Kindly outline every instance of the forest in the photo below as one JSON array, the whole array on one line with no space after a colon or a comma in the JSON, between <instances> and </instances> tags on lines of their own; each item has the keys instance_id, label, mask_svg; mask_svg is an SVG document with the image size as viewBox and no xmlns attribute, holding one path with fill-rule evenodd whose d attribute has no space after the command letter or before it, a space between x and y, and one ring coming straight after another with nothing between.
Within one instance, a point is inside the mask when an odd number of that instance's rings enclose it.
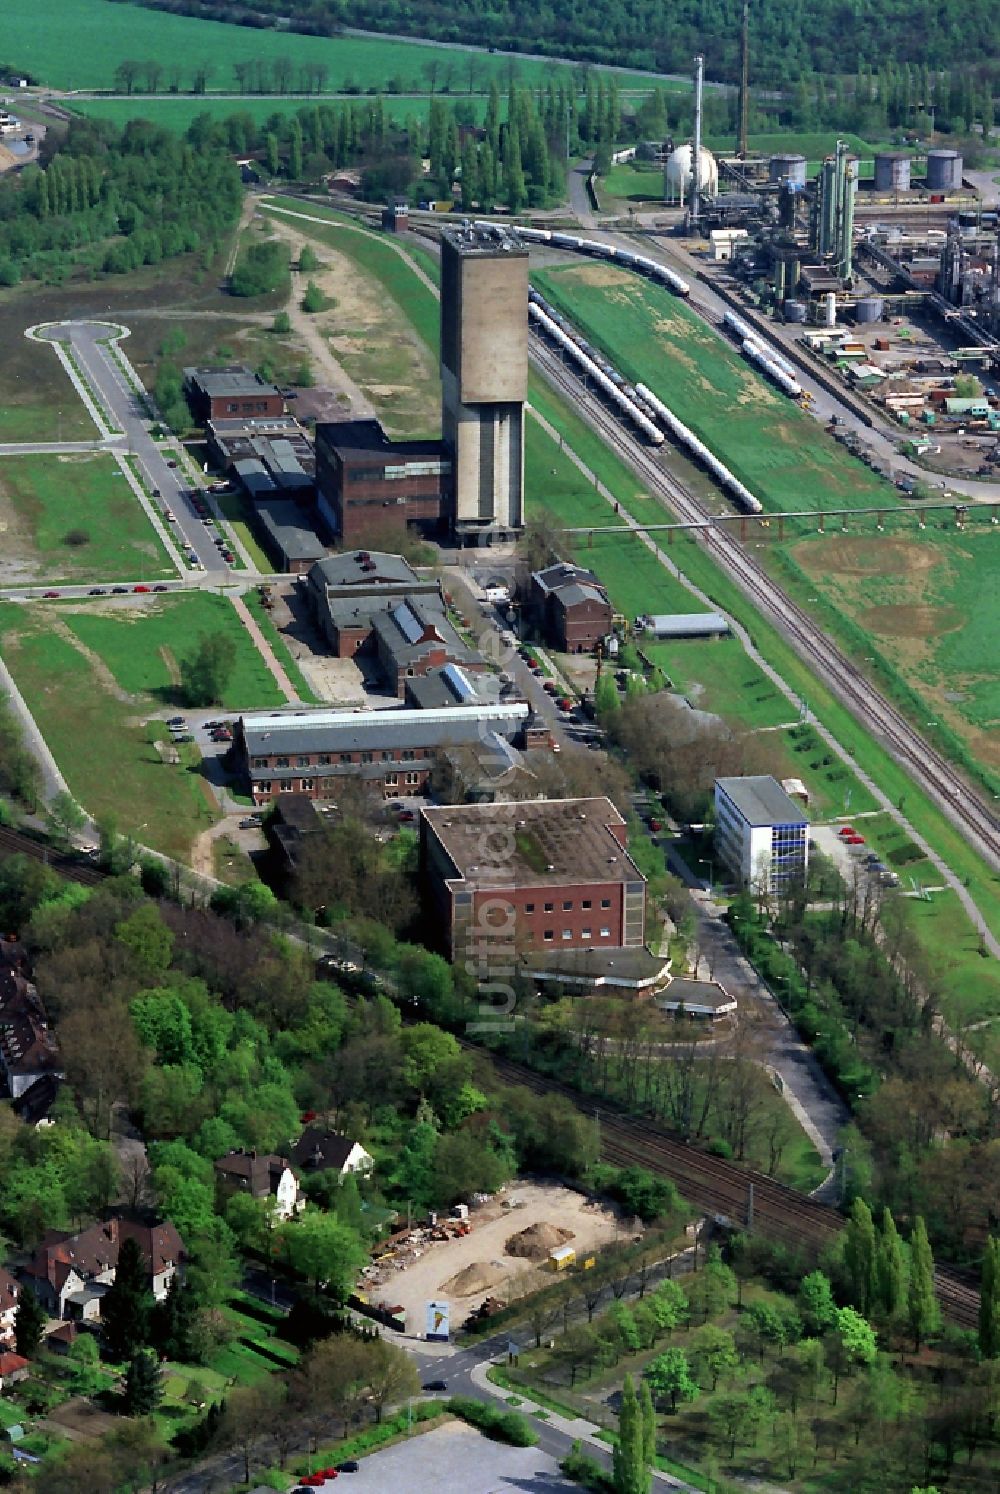
<instances>
[{"instance_id":1,"label":"forest","mask_svg":"<svg viewBox=\"0 0 1000 1494\"><path fill-rule=\"evenodd\" d=\"M488 48L492 51L519 51L661 72L689 72L693 54L703 53L709 78L738 82L741 0L716 0L707 6L694 0L638 0L627 6L617 0L592 5L580 0L558 0L541 8L527 0L516 0L501 9L478 0L445 5L439 0L364 0L348 5L345 0L137 0L151 8L259 28L281 25L312 34L333 35L346 26ZM754 0L750 7L753 81L767 87L784 87L811 71L832 77L884 59L921 65L929 57L943 67L966 65L974 48L976 69L982 77L995 76L1000 54L1000 41L987 0L973 0L965 5L890 0L879 6L847 10L833 0L807 6L802 0Z\"/></svg>"},{"instance_id":2,"label":"forest","mask_svg":"<svg viewBox=\"0 0 1000 1494\"><path fill-rule=\"evenodd\" d=\"M143 120L130 121L121 131L105 120L74 120L63 146L42 163L0 183L0 285L16 285L23 278L58 283L74 268L94 274L122 274L187 252L214 251L238 218L242 191L238 171L220 151L183 140Z\"/></svg>"}]
</instances>

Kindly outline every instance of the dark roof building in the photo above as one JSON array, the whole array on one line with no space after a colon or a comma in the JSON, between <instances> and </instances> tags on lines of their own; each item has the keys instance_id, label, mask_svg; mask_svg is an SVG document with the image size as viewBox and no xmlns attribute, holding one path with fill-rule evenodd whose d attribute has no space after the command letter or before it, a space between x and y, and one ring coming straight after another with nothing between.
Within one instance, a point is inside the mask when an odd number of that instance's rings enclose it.
<instances>
[{"instance_id":1,"label":"dark roof building","mask_svg":"<svg viewBox=\"0 0 1000 1494\"><path fill-rule=\"evenodd\" d=\"M10 1097L16 1102L45 1074L62 1079L62 1064L58 1042L49 1026L44 1006L34 985L14 969L0 968L0 1072Z\"/></svg>"},{"instance_id":2,"label":"dark roof building","mask_svg":"<svg viewBox=\"0 0 1000 1494\"><path fill-rule=\"evenodd\" d=\"M438 440L390 441L377 419L317 424L316 433L316 480L320 515L336 542L348 546L384 541L388 535L404 535L409 528L432 534L440 528L450 489L451 461Z\"/></svg>"},{"instance_id":3,"label":"dark roof building","mask_svg":"<svg viewBox=\"0 0 1000 1494\"><path fill-rule=\"evenodd\" d=\"M593 572L565 562L559 562L532 574L529 598L529 608L551 646L563 652L574 653L590 652L611 631L613 611L604 587Z\"/></svg>"},{"instance_id":4,"label":"dark roof building","mask_svg":"<svg viewBox=\"0 0 1000 1494\"><path fill-rule=\"evenodd\" d=\"M136 1240L143 1260L150 1289L158 1300L162 1300L176 1271L180 1269L186 1257L184 1245L174 1225L169 1221L147 1225L115 1216L76 1234L58 1231L48 1231L38 1246L26 1272L34 1289L46 1307L56 1315L63 1317L69 1298L96 1285L106 1286L113 1282L121 1245L126 1238Z\"/></svg>"},{"instance_id":5,"label":"dark roof building","mask_svg":"<svg viewBox=\"0 0 1000 1494\"><path fill-rule=\"evenodd\" d=\"M219 369L189 367L184 370L185 391L197 420L203 424L211 420L239 417L275 417L285 414L285 401L276 386L267 383L246 366L234 365Z\"/></svg>"},{"instance_id":6,"label":"dark roof building","mask_svg":"<svg viewBox=\"0 0 1000 1494\"><path fill-rule=\"evenodd\" d=\"M427 901L438 921L440 938L453 960L466 958L467 949L481 963L478 952L494 927L497 940L510 949L597 949L605 951L644 944L645 880L628 852L626 822L607 798L594 798L451 806L421 810L421 872Z\"/></svg>"},{"instance_id":7,"label":"dark roof building","mask_svg":"<svg viewBox=\"0 0 1000 1494\"><path fill-rule=\"evenodd\" d=\"M291 502L286 498L273 495L253 499L253 522L260 535L265 548L281 571L291 574L305 574L326 552L326 546L320 538L310 519L295 502Z\"/></svg>"},{"instance_id":8,"label":"dark roof building","mask_svg":"<svg viewBox=\"0 0 1000 1494\"><path fill-rule=\"evenodd\" d=\"M429 577L421 578L401 556L363 550L348 554L329 556L308 571L307 592L310 609L327 642L337 657L352 657L359 649L371 643L375 615L410 597L428 597L441 599L442 591L439 581Z\"/></svg>"},{"instance_id":9,"label":"dark roof building","mask_svg":"<svg viewBox=\"0 0 1000 1494\"><path fill-rule=\"evenodd\" d=\"M351 1171L367 1172L371 1170L373 1159L358 1142L318 1125L309 1125L291 1149L292 1162L304 1173L331 1171L341 1174Z\"/></svg>"},{"instance_id":10,"label":"dark roof building","mask_svg":"<svg viewBox=\"0 0 1000 1494\"><path fill-rule=\"evenodd\" d=\"M386 680L394 685L400 699L405 693L406 679L449 664L461 665L468 671L485 670L486 662L479 652L465 642L449 619L443 598L439 595L407 595L391 607L376 611L372 618L372 636L379 663Z\"/></svg>"},{"instance_id":11,"label":"dark roof building","mask_svg":"<svg viewBox=\"0 0 1000 1494\"><path fill-rule=\"evenodd\" d=\"M207 428L209 449L214 459L224 470L235 469L236 476L242 479L244 469L255 478L253 484L243 482L247 490L264 494L310 496L315 485L315 454L305 431L291 414L276 417L232 418L209 421Z\"/></svg>"}]
</instances>

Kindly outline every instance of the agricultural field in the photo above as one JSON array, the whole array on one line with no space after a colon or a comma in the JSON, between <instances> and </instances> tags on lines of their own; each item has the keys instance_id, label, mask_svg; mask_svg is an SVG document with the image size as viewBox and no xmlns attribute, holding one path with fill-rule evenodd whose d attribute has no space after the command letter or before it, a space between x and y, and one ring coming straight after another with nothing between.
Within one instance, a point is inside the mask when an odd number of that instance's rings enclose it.
<instances>
[{"instance_id":1,"label":"agricultural field","mask_svg":"<svg viewBox=\"0 0 1000 1494\"><path fill-rule=\"evenodd\" d=\"M57 89L101 90L113 87L115 70L123 60L155 58L176 63L180 91L191 90L193 69L206 66L208 90L236 93L234 61L288 59L294 69L318 65L327 68L326 88L332 91L377 91L397 79L399 92L429 92L428 65L436 66L436 87L457 93L469 90L470 76L477 91L488 87L492 77L504 85L513 65L521 81L535 86L563 73L570 78L578 70L541 61L503 57L375 37L340 36L332 38L247 28L99 0L38 0L38 5L6 7L3 22L4 65L9 72L24 70L36 81ZM645 86L642 78L627 74L622 82L633 89ZM172 87L171 68L167 65L161 87Z\"/></svg>"},{"instance_id":2,"label":"agricultural field","mask_svg":"<svg viewBox=\"0 0 1000 1494\"><path fill-rule=\"evenodd\" d=\"M116 460L105 452L68 455L23 455L0 458L0 517L4 538L0 575L5 585L126 580L156 580L177 575L160 541Z\"/></svg>"},{"instance_id":3,"label":"agricultural field","mask_svg":"<svg viewBox=\"0 0 1000 1494\"><path fill-rule=\"evenodd\" d=\"M180 764L166 762L155 744L167 736L160 717L178 704L179 659L193 650L204 633L225 631L237 645L237 660L224 702L227 709L284 704L283 698L227 599L206 594L65 604L0 604L0 644L5 660L75 797L94 817L114 816L121 828L134 830L147 845L184 861L195 838L219 817L194 746L182 746Z\"/></svg>"},{"instance_id":4,"label":"agricultural field","mask_svg":"<svg viewBox=\"0 0 1000 1494\"><path fill-rule=\"evenodd\" d=\"M286 117L319 103L329 102L329 96L293 97L258 96L161 94L133 99L118 96L67 100L65 105L78 115L107 119L121 127L133 118L143 118L161 126L183 134L196 118L207 116L215 123L237 114L250 117L257 126L277 116ZM387 94L385 101L386 122L403 127L407 120L426 120L430 106L430 95L397 97ZM487 106L487 95L477 94L463 100L477 123L483 123ZM501 116L506 116L506 96L501 98Z\"/></svg>"},{"instance_id":5,"label":"agricultural field","mask_svg":"<svg viewBox=\"0 0 1000 1494\"><path fill-rule=\"evenodd\" d=\"M895 490L830 440L820 435L815 420L762 379L740 355L670 292L606 265L583 265L535 272L533 282L593 341L602 347L629 378L647 383L713 450L770 510L816 510L832 507L855 507L895 501Z\"/></svg>"}]
</instances>

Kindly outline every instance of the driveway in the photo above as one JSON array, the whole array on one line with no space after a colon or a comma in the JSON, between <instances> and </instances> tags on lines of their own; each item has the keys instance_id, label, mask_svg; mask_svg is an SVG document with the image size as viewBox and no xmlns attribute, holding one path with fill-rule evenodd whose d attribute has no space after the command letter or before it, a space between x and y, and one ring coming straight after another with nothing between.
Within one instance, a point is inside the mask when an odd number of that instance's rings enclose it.
<instances>
[{"instance_id":1,"label":"driveway","mask_svg":"<svg viewBox=\"0 0 1000 1494\"><path fill-rule=\"evenodd\" d=\"M128 366L135 388L106 343L118 343L129 334L121 325L94 321L73 321L51 324L27 330L33 340L59 343L69 354L77 374L87 386L115 428L124 433L119 442L110 443L133 455L151 491L159 493L158 505L162 512L173 511L177 521L168 527L194 552L205 572L222 579L230 571L191 502L192 490L181 467L168 465L169 458L150 434L151 423L138 375Z\"/></svg>"}]
</instances>

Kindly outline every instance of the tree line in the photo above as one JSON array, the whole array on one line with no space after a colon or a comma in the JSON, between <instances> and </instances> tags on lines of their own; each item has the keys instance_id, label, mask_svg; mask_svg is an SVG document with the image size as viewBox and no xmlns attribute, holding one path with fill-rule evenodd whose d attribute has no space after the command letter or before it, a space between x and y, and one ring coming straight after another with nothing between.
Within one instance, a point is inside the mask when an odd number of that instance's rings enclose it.
<instances>
[{"instance_id":1,"label":"tree line","mask_svg":"<svg viewBox=\"0 0 1000 1494\"><path fill-rule=\"evenodd\" d=\"M538 53L617 67L627 66L658 72L690 72L692 55L703 53L709 78L737 83L740 75L741 0L712 0L707 6L695 0L640 0L627 6L618 0L589 5L580 0L556 0L545 8L515 0L500 10L479 0L446 5L439 0L362 0L349 6L345 0L138 0L152 8L260 28L282 26L305 33L332 36L346 25L504 51ZM756 0L751 8L752 74L755 83L778 89L810 72L830 76L851 72L879 57L920 66L931 56L942 66L960 69L967 61L967 38L977 37L976 70L981 73L995 65L1000 55L988 0L974 0L959 9L955 0L939 4L918 0L911 6L895 0L874 10L852 13L848 24L834 0L825 0L790 12L786 0Z\"/></svg>"}]
</instances>

